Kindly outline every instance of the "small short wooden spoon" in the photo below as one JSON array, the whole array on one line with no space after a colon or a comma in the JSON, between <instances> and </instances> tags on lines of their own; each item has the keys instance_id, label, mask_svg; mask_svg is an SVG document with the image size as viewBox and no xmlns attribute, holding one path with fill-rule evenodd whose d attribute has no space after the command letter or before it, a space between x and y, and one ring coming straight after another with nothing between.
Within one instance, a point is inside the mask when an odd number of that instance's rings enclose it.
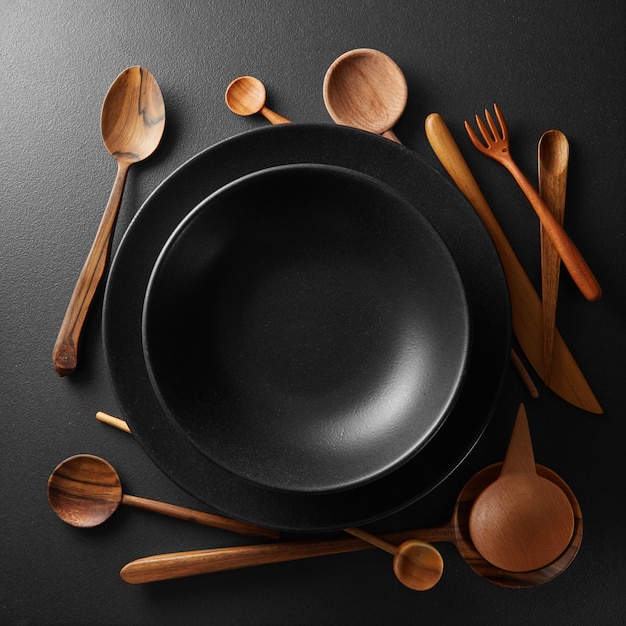
<instances>
[{"instance_id":1,"label":"small short wooden spoon","mask_svg":"<svg viewBox=\"0 0 626 626\"><path fill-rule=\"evenodd\" d=\"M55 370L62 377L74 372L77 365L78 344L84 323L96 291L105 272L110 252L112 237L119 210L127 174L131 165L147 158L157 149L163 134L165 123L165 107L161 91L153 75L145 68L136 66L127 69L118 76L109 89L104 102L101 115L101 128L105 146L117 163L117 176L94 241L79 277L64 317L53 351L52 359Z\"/></svg>"},{"instance_id":2,"label":"small short wooden spoon","mask_svg":"<svg viewBox=\"0 0 626 626\"><path fill-rule=\"evenodd\" d=\"M273 124L289 123L289 120L271 110L265 105L266 101L266 89L262 82L257 78L250 76L243 76L235 79L228 86L225 95L225 100L228 107L233 113L242 116L247 116L260 113L269 121Z\"/></svg>"},{"instance_id":3,"label":"small short wooden spoon","mask_svg":"<svg viewBox=\"0 0 626 626\"><path fill-rule=\"evenodd\" d=\"M469 532L476 549L488 561L499 568L512 572L527 572L541 568L556 560L570 544L574 530L574 512L567 496L557 485L537 474L525 409L523 403L519 409L513 433L500 475L496 481L488 487L478 496L471 509L469 520Z\"/></svg>"},{"instance_id":4,"label":"small short wooden spoon","mask_svg":"<svg viewBox=\"0 0 626 626\"><path fill-rule=\"evenodd\" d=\"M408 540L397 546L385 540L362 529L352 528L345 528L346 532L389 553L394 555L393 566L394 572L399 581L413 590L424 591L430 589L436 585L440 579L443 572L443 560L438 550L430 544L414 539Z\"/></svg>"},{"instance_id":5,"label":"small short wooden spoon","mask_svg":"<svg viewBox=\"0 0 626 626\"><path fill-rule=\"evenodd\" d=\"M564 219L567 175L569 154L569 145L566 136L558 130L548 130L541 136L538 146L538 191L559 224L563 227ZM546 233L544 227L540 224L543 328L544 346L544 381L547 386L550 382L553 356L555 325L561 259L550 238Z\"/></svg>"},{"instance_id":6,"label":"small short wooden spoon","mask_svg":"<svg viewBox=\"0 0 626 626\"><path fill-rule=\"evenodd\" d=\"M404 111L408 97L408 90L405 78L400 68L390 57L377 50L362 48L346 52L335 60L326 72L323 87L323 96L326 107L333 120L339 124L350 126L384 136L400 144L392 129Z\"/></svg>"},{"instance_id":7,"label":"small short wooden spoon","mask_svg":"<svg viewBox=\"0 0 626 626\"><path fill-rule=\"evenodd\" d=\"M120 504L128 505L177 518L243 534L277 539L280 535L275 531L254 526L219 516L131 495L123 494L120 478L113 466L103 459L94 455L83 454L70 457L59 464L48 479L48 497L50 505L62 520L73 526L84 528L97 526L107 520L116 510Z\"/></svg>"}]
</instances>

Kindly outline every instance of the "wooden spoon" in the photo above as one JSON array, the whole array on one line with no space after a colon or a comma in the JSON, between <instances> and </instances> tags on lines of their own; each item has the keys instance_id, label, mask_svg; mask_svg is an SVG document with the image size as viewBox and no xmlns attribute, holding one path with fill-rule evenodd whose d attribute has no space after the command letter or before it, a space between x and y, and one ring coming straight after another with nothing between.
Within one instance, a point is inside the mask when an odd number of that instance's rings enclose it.
<instances>
[{"instance_id":1,"label":"wooden spoon","mask_svg":"<svg viewBox=\"0 0 626 626\"><path fill-rule=\"evenodd\" d=\"M430 544L414 539L408 540L397 546L385 540L362 529L352 528L346 528L346 532L374 546L394 555L393 566L394 572L399 581L413 590L424 591L430 589L436 585L440 579L443 572L443 560L439 551Z\"/></svg>"},{"instance_id":2,"label":"wooden spoon","mask_svg":"<svg viewBox=\"0 0 626 626\"><path fill-rule=\"evenodd\" d=\"M165 108L161 91L153 75L144 68L136 66L127 69L118 76L107 93L101 113L101 128L105 146L117 163L117 173L113 187L93 244L79 277L69 304L54 347L52 357L55 370L61 377L73 373L77 365L78 344L86 316L105 271L110 253L112 236L118 214L127 173L131 165L145 159L155 151L163 135L165 122Z\"/></svg>"},{"instance_id":3,"label":"wooden spoon","mask_svg":"<svg viewBox=\"0 0 626 626\"><path fill-rule=\"evenodd\" d=\"M560 574L571 564L579 549L582 538L583 524L581 510L571 489L557 474L545 467L537 465L538 474L554 483L565 492L575 513L575 530L569 546L555 561L539 569L528 572L507 572L493 565L482 557L473 544L469 534L468 519L472 504L481 492L497 479L503 463L498 463L485 468L473 476L459 494L451 520L442 527L411 530L384 535L385 540L397 544L413 539L430 542L449 542L455 544L461 556L474 572L496 585L512 588L528 587L548 582ZM332 539L242 546L155 555L136 559L122 568L121 576L124 581L134 584L170 579L314 557L365 550L373 546L357 538Z\"/></svg>"},{"instance_id":4,"label":"wooden spoon","mask_svg":"<svg viewBox=\"0 0 626 626\"><path fill-rule=\"evenodd\" d=\"M563 227L564 219L567 175L569 154L569 145L566 136L558 130L548 130L541 136L538 146L538 186L539 192L558 223ZM554 343L554 335L560 271L560 257L550 238L546 233L544 227L540 224L542 286L544 371L544 380L548 385L551 377Z\"/></svg>"},{"instance_id":5,"label":"wooden spoon","mask_svg":"<svg viewBox=\"0 0 626 626\"><path fill-rule=\"evenodd\" d=\"M105 459L92 455L83 454L70 457L59 464L48 479L48 499L51 506L62 520L73 526L84 528L97 526L105 521L113 514L120 504L128 505L177 518L243 534L277 539L280 535L272 530L261 528L219 516L131 495L123 494L120 478L116 471Z\"/></svg>"},{"instance_id":6,"label":"wooden spoon","mask_svg":"<svg viewBox=\"0 0 626 626\"><path fill-rule=\"evenodd\" d=\"M327 110L334 121L340 124L354 127L384 136L396 142L400 143L392 129L404 111L408 96L408 90L405 78L400 68L390 57L377 50L362 48L346 52L335 60L326 72L323 87L323 95Z\"/></svg>"},{"instance_id":7,"label":"wooden spoon","mask_svg":"<svg viewBox=\"0 0 626 626\"><path fill-rule=\"evenodd\" d=\"M524 572L542 568L557 559L569 545L574 531L574 512L567 496L557 485L537 474L525 409L523 403L519 409L513 433L500 475L497 480L480 494L472 506L469 519L469 530L472 541L481 555L492 564L507 571Z\"/></svg>"},{"instance_id":8,"label":"wooden spoon","mask_svg":"<svg viewBox=\"0 0 626 626\"><path fill-rule=\"evenodd\" d=\"M248 116L253 114L260 113L269 121L273 124L289 123L289 120L271 110L265 105L266 101L266 89L262 82L257 78L250 76L242 76L232 81L228 86L225 95L225 100L229 109L236 114L242 116Z\"/></svg>"}]
</instances>

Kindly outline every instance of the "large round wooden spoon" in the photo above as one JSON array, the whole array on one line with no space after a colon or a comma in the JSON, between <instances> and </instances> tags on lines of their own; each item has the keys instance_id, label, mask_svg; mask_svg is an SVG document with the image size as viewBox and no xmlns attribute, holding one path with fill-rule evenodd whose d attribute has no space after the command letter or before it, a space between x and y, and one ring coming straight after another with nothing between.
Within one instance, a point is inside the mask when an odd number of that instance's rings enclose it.
<instances>
[{"instance_id":1,"label":"large round wooden spoon","mask_svg":"<svg viewBox=\"0 0 626 626\"><path fill-rule=\"evenodd\" d=\"M289 123L289 120L269 109L266 105L266 89L262 82L257 78L250 76L242 76L232 81L228 86L225 95L225 100L229 109L236 114L242 116L247 116L260 113L269 121L273 124Z\"/></svg>"},{"instance_id":2,"label":"large round wooden spoon","mask_svg":"<svg viewBox=\"0 0 626 626\"><path fill-rule=\"evenodd\" d=\"M545 466L536 465L538 474L556 484L567 496L575 514L575 529L570 543L566 549L556 560L542 568L527 572L511 572L500 569L484 559L473 544L469 533L468 520L471 508L478 495L497 479L503 463L498 463L487 467L474 475L463 488L457 499L452 518L442 527L416 529L385 535L384 539L395 544L414 539L429 542L453 542L464 560L473 571L493 584L510 588L528 587L548 582L563 572L573 561L581 544L583 529L582 513L574 494L562 478ZM360 551L370 549L372 545L354 537L335 539L274 543L266 545L252 545L154 555L137 559L124 566L120 573L123 580L132 584L136 584L170 579L327 555Z\"/></svg>"},{"instance_id":3,"label":"large round wooden spoon","mask_svg":"<svg viewBox=\"0 0 626 626\"><path fill-rule=\"evenodd\" d=\"M569 155L569 144L565 135L559 130L547 130L541 137L538 144L538 191L559 224L563 226L564 221L567 175ZM544 349L544 382L549 385L551 378L554 344L555 324L561 261L558 253L551 239L546 233L544 227L540 224L542 300Z\"/></svg>"},{"instance_id":4,"label":"large round wooden spoon","mask_svg":"<svg viewBox=\"0 0 626 626\"><path fill-rule=\"evenodd\" d=\"M394 572L399 581L413 590L424 591L430 589L436 585L440 579L443 572L443 560L438 550L430 544L416 539L410 539L397 546L385 540L362 529L352 528L345 528L346 532L393 555L393 566Z\"/></svg>"},{"instance_id":5,"label":"large round wooden spoon","mask_svg":"<svg viewBox=\"0 0 626 626\"><path fill-rule=\"evenodd\" d=\"M408 90L405 78L401 70L393 60L383 53L377 50L363 48L348 51L335 60L326 72L323 87L323 95L327 110L335 122L381 135L400 143L392 129L404 111L408 96Z\"/></svg>"},{"instance_id":6,"label":"large round wooden spoon","mask_svg":"<svg viewBox=\"0 0 626 626\"><path fill-rule=\"evenodd\" d=\"M110 252L112 237L121 201L127 173L131 165L145 159L155 151L163 135L165 122L165 107L161 91L153 75L146 68L135 66L127 69L119 75L109 89L104 102L101 115L101 128L105 146L117 163L117 175L97 233L72 295L55 344L52 357L55 370L61 377L73 373L77 365L78 343L86 317L98 286L105 272Z\"/></svg>"},{"instance_id":7,"label":"large round wooden spoon","mask_svg":"<svg viewBox=\"0 0 626 626\"><path fill-rule=\"evenodd\" d=\"M215 515L123 493L120 479L115 469L105 460L94 455L83 454L70 457L59 464L48 479L48 497L50 505L61 519L71 525L84 528L97 526L107 520L116 510L120 504L128 505L177 518L243 534L277 539L279 535L277 532Z\"/></svg>"},{"instance_id":8,"label":"large round wooden spoon","mask_svg":"<svg viewBox=\"0 0 626 626\"><path fill-rule=\"evenodd\" d=\"M537 474L524 404L520 405L513 433L500 475L497 480L478 496L471 509L469 520L469 531L473 542L478 551L487 561L504 570L515 572L525 572L542 568L557 559L568 547L574 531L574 512L567 496L557 485Z\"/></svg>"}]
</instances>

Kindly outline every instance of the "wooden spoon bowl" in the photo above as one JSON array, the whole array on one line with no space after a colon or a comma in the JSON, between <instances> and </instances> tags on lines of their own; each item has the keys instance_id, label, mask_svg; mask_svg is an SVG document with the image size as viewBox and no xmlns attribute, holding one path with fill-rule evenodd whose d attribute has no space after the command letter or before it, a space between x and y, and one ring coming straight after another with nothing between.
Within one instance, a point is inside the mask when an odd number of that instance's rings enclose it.
<instances>
[{"instance_id":1,"label":"wooden spoon bowl","mask_svg":"<svg viewBox=\"0 0 626 626\"><path fill-rule=\"evenodd\" d=\"M398 142L392 129L404 111L408 97L408 90L405 78L399 66L388 56L377 50L362 48L348 51L335 60L328 69L324 79L323 90L324 101L329 114L336 123L350 126L381 135Z\"/></svg>"}]
</instances>

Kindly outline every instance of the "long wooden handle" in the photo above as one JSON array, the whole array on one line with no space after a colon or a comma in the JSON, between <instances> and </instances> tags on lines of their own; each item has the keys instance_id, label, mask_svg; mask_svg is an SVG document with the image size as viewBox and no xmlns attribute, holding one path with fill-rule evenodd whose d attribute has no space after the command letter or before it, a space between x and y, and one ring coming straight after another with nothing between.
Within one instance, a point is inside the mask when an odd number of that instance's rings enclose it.
<instances>
[{"instance_id":1,"label":"long wooden handle","mask_svg":"<svg viewBox=\"0 0 626 626\"><path fill-rule=\"evenodd\" d=\"M281 535L276 531L252 525L216 515L166 503L132 495L124 494L122 498L122 503L127 505L176 518L201 524L241 534L276 539Z\"/></svg>"},{"instance_id":2,"label":"long wooden handle","mask_svg":"<svg viewBox=\"0 0 626 626\"><path fill-rule=\"evenodd\" d=\"M85 320L97 289L105 272L110 253L112 237L120 206L127 174L131 163L118 161L117 173L111 193L92 246L79 277L68 306L54 346L52 357L54 367L59 376L66 376L72 374L77 366L78 344Z\"/></svg>"},{"instance_id":3,"label":"long wooden handle","mask_svg":"<svg viewBox=\"0 0 626 626\"><path fill-rule=\"evenodd\" d=\"M472 205L488 230L501 259L510 292L513 329L520 346L536 372L545 381L543 351L542 306L538 295L491 210L445 122L439 114L433 113L426 118L425 129L430 144L441 163L457 186ZM599 414L603 412L601 407L557 329L555 328L553 373L548 385L554 391L569 402L585 410Z\"/></svg>"},{"instance_id":4,"label":"long wooden handle","mask_svg":"<svg viewBox=\"0 0 626 626\"><path fill-rule=\"evenodd\" d=\"M290 542L262 545L252 545L154 555L134 560L123 567L120 574L125 582L133 584L144 583L218 572L303 559L373 549L372 545L357 538L347 537L345 538L316 541ZM449 530L445 527L441 529L414 530L385 535L385 539L398 544L409 539L417 538L427 541L449 541L451 535Z\"/></svg>"},{"instance_id":5,"label":"long wooden handle","mask_svg":"<svg viewBox=\"0 0 626 626\"><path fill-rule=\"evenodd\" d=\"M598 301L602 295L602 290L597 280L576 246L535 189L512 159L501 160L513 176L531 204L540 220L545 232L551 239L569 273L583 295L588 301Z\"/></svg>"},{"instance_id":6,"label":"long wooden handle","mask_svg":"<svg viewBox=\"0 0 626 626\"><path fill-rule=\"evenodd\" d=\"M567 138L559 130L548 130L540 138L538 146L538 191L559 224L564 224L569 148ZM543 313L543 325L545 377L548 382L551 378L554 341L554 333L559 289L561 260L551 240L540 222L541 272L541 290ZM555 136L559 138L560 149L559 153L558 166L554 167L553 160L550 156Z\"/></svg>"}]
</instances>

